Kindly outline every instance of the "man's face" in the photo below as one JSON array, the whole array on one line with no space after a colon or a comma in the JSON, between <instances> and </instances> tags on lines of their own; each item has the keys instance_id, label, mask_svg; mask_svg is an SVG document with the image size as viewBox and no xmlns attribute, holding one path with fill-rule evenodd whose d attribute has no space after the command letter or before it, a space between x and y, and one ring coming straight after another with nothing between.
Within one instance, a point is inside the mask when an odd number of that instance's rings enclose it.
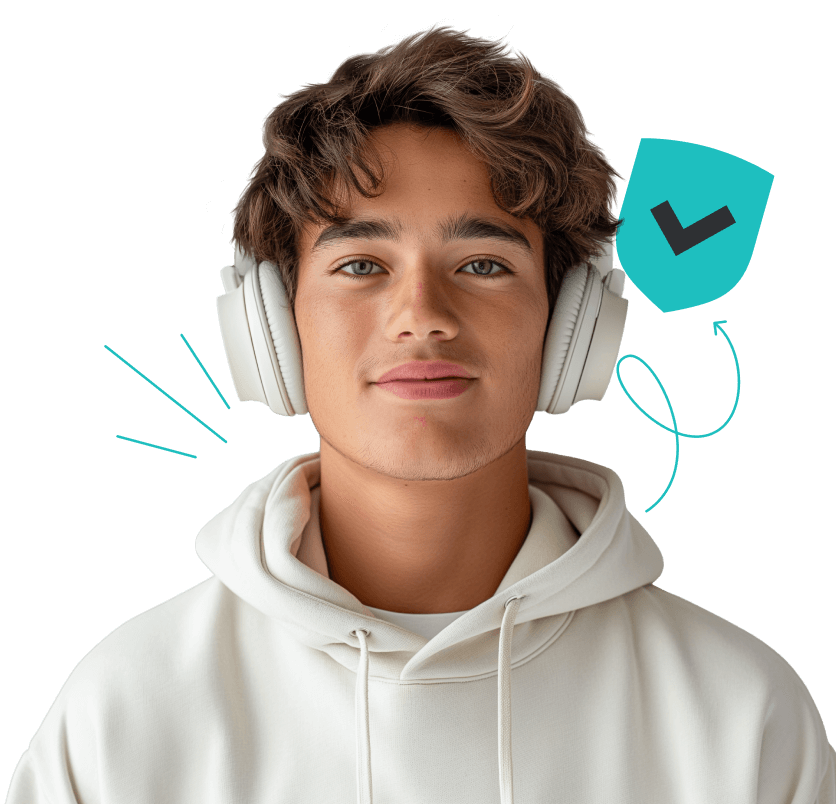
<instances>
[{"instance_id":1,"label":"man's face","mask_svg":"<svg viewBox=\"0 0 836 804\"><path fill-rule=\"evenodd\" d=\"M304 385L309 411L321 438L343 456L367 468L402 480L449 480L472 473L509 452L524 436L537 405L543 342L548 315L542 234L533 222L520 220L502 211L492 199L487 168L470 154L452 131L420 129L398 124L376 129L372 137L386 165L384 193L370 200L354 194L345 202L344 213L352 220L382 224L366 231L310 224L300 238L298 283L295 312L303 356ZM404 399L375 383L386 371L412 361L444 360L460 365L470 376L463 394L444 399ZM457 232L454 224L474 218L523 235L531 247L476 226Z\"/></svg>"}]
</instances>

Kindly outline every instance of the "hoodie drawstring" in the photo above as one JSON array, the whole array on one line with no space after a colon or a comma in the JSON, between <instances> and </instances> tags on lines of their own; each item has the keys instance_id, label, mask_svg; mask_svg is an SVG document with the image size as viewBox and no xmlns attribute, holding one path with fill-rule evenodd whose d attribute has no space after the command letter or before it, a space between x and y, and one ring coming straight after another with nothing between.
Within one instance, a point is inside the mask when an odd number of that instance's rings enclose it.
<instances>
[{"instance_id":1,"label":"hoodie drawstring","mask_svg":"<svg viewBox=\"0 0 836 804\"><path fill-rule=\"evenodd\" d=\"M514 623L522 598L514 597L505 602L505 610L500 628L497 683L498 691L498 735L500 804L513 804L513 772L511 734L511 649ZM357 804L372 804L371 745L370 740L368 684L369 661L367 639L370 633L367 629L356 629L350 633L360 641L360 659L357 672L355 703L357 776Z\"/></svg>"}]
</instances>

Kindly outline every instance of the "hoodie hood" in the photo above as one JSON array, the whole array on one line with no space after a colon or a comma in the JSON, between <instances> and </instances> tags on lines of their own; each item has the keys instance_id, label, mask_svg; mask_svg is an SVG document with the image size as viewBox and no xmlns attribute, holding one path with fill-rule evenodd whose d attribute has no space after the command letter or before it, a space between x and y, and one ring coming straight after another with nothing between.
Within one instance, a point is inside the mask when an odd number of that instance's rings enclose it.
<instances>
[{"instance_id":1,"label":"hoodie hood","mask_svg":"<svg viewBox=\"0 0 836 804\"><path fill-rule=\"evenodd\" d=\"M360 645L350 632L362 627L369 631L370 675L402 680L457 678L497 671L495 643L508 598L521 598L514 629L515 659L529 654L541 641L553 635L557 619L577 610L621 595L657 580L664 566L657 544L626 509L622 482L612 470L585 460L527 449L532 521L526 541L493 596L464 614L431 640L376 617L358 598L328 578L319 525L320 456L318 452L292 458L246 488L239 498L200 530L195 547L201 560L230 591L269 617L282 622L301 643L325 652L352 672L356 667ZM548 542L564 515L580 536L570 549L552 551L560 557L549 562Z\"/></svg>"},{"instance_id":2,"label":"hoodie hood","mask_svg":"<svg viewBox=\"0 0 836 804\"><path fill-rule=\"evenodd\" d=\"M300 642L324 653L357 675L356 699L358 803L372 803L368 694L369 677L400 681L439 681L497 674L500 787L502 804L513 803L510 675L512 666L532 658L561 634L576 610L609 600L655 581L664 569L661 553L649 535L626 509L622 483L613 471L585 460L527 449L532 521L526 541L492 597L463 614L430 640L375 616L360 600L328 577L319 524L320 453L316 452L292 458L249 487L199 532L196 547L200 559L231 592L283 626ZM568 550L548 546L566 519L579 535Z\"/></svg>"}]
</instances>

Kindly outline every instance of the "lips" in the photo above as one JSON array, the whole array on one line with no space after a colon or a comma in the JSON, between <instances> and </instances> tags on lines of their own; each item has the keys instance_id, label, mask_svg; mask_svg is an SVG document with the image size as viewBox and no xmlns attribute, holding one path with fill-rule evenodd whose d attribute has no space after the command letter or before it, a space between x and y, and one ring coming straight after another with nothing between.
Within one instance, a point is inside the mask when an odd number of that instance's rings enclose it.
<instances>
[{"instance_id":1,"label":"lips","mask_svg":"<svg viewBox=\"0 0 836 804\"><path fill-rule=\"evenodd\" d=\"M455 377L446 379L441 378L432 380L397 380L375 384L378 388L388 391L398 397L410 400L450 399L458 396L470 388L475 379Z\"/></svg>"},{"instance_id":2,"label":"lips","mask_svg":"<svg viewBox=\"0 0 836 804\"><path fill-rule=\"evenodd\" d=\"M445 380L458 379L465 379L467 378L456 377L453 376L449 377L444 377L432 379L404 380L390 380L386 382L396 382L406 384L435 383Z\"/></svg>"},{"instance_id":3,"label":"lips","mask_svg":"<svg viewBox=\"0 0 836 804\"><path fill-rule=\"evenodd\" d=\"M376 382L380 384L396 381L432 381L446 379L472 379L471 374L459 365L444 361L412 361L412 362L400 365L384 373Z\"/></svg>"}]
</instances>

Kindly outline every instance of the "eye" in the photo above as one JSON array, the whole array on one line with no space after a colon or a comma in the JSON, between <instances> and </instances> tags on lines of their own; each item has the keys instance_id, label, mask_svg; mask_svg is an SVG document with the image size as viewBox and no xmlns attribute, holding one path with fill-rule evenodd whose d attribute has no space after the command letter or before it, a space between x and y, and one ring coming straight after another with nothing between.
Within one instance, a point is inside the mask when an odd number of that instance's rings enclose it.
<instances>
[{"instance_id":1,"label":"eye","mask_svg":"<svg viewBox=\"0 0 836 804\"><path fill-rule=\"evenodd\" d=\"M493 259L485 258L479 258L466 264L459 271L474 266L473 275L490 279L498 278L516 273L510 269L503 263ZM381 267L370 260L352 260L346 262L334 269L333 273L340 273L345 276L354 279L361 279L374 275L372 271L374 267ZM495 265L503 270L496 273L489 273ZM352 268L351 272L344 271L345 268Z\"/></svg>"}]
</instances>

